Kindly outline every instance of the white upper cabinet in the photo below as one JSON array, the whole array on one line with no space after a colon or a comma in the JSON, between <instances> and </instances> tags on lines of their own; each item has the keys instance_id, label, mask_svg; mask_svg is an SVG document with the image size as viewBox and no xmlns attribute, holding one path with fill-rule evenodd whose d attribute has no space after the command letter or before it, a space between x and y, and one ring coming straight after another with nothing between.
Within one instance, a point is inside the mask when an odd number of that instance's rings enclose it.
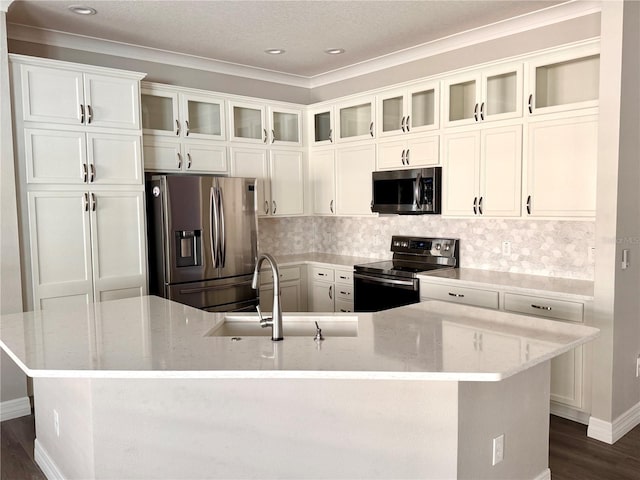
<instances>
[{"instance_id":1,"label":"white upper cabinet","mask_svg":"<svg viewBox=\"0 0 640 480\"><path fill-rule=\"evenodd\" d=\"M365 97L356 99L336 106L337 115L336 120L336 129L338 133L337 141L370 140L375 138L374 122L375 116L375 108L374 97Z\"/></svg>"},{"instance_id":2,"label":"white upper cabinet","mask_svg":"<svg viewBox=\"0 0 640 480\"><path fill-rule=\"evenodd\" d=\"M391 136L401 134L422 132L439 128L439 85L437 81L427 84L384 92L377 97L377 133L379 137Z\"/></svg>"},{"instance_id":3,"label":"white upper cabinet","mask_svg":"<svg viewBox=\"0 0 640 480\"><path fill-rule=\"evenodd\" d=\"M398 139L377 143L377 170L420 168L422 167L438 165L440 163L439 156L439 135L421 135L413 137Z\"/></svg>"},{"instance_id":4,"label":"white upper cabinet","mask_svg":"<svg viewBox=\"0 0 640 480\"><path fill-rule=\"evenodd\" d=\"M258 215L267 216L271 214L271 191L269 179L269 163L268 150L263 148L241 148L231 147L231 176L238 177L257 178L257 183L256 202Z\"/></svg>"},{"instance_id":5,"label":"white upper cabinet","mask_svg":"<svg viewBox=\"0 0 640 480\"><path fill-rule=\"evenodd\" d=\"M522 64L509 64L457 76L447 79L444 83L445 94L444 109L444 118L445 126L453 126L473 124L488 121L522 117Z\"/></svg>"},{"instance_id":6,"label":"white upper cabinet","mask_svg":"<svg viewBox=\"0 0 640 480\"><path fill-rule=\"evenodd\" d=\"M309 129L310 143L314 146L318 146L331 144L335 142L334 127L334 108L331 106L327 106L309 111L308 116L310 128Z\"/></svg>"},{"instance_id":7,"label":"white upper cabinet","mask_svg":"<svg viewBox=\"0 0 640 480\"><path fill-rule=\"evenodd\" d=\"M345 146L336 148L336 175L337 215L372 215L371 209L372 195L372 173L375 169L376 160L375 145L371 144L366 144L355 146Z\"/></svg>"},{"instance_id":8,"label":"white upper cabinet","mask_svg":"<svg viewBox=\"0 0 640 480\"><path fill-rule=\"evenodd\" d=\"M595 47L591 47L573 51L559 53L551 56L547 55L528 62L528 70L527 107L529 114L533 115L585 108L598 106L599 88L599 72L600 68L599 55Z\"/></svg>"},{"instance_id":9,"label":"white upper cabinet","mask_svg":"<svg viewBox=\"0 0 640 480\"><path fill-rule=\"evenodd\" d=\"M310 178L313 198L312 203L312 210L313 214L324 215L335 215L336 211L336 184L335 149L330 148L324 149L313 149L310 153L309 161L310 165Z\"/></svg>"},{"instance_id":10,"label":"white upper cabinet","mask_svg":"<svg viewBox=\"0 0 640 480\"><path fill-rule=\"evenodd\" d=\"M147 84L142 89L142 116L143 132L147 134L173 137L181 139L212 140L226 140L225 115L225 103L223 99L209 95L192 93L188 91L182 92L173 88L164 88L160 86Z\"/></svg>"},{"instance_id":11,"label":"white upper cabinet","mask_svg":"<svg viewBox=\"0 0 640 480\"><path fill-rule=\"evenodd\" d=\"M235 141L264 144L293 145L302 145L302 111L263 104L239 102L229 102L229 110L231 141Z\"/></svg>"},{"instance_id":12,"label":"white upper cabinet","mask_svg":"<svg viewBox=\"0 0 640 480\"><path fill-rule=\"evenodd\" d=\"M29 64L21 64L23 116L24 121L110 128L118 128L138 130L140 126L139 80L143 75L88 73L78 70Z\"/></svg>"}]
</instances>

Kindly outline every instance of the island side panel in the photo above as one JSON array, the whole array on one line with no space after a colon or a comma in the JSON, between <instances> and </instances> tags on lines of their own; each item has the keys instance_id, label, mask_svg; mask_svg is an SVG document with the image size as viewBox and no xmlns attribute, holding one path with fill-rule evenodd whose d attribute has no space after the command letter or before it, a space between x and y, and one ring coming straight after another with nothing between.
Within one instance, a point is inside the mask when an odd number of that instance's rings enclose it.
<instances>
[{"instance_id":1,"label":"island side panel","mask_svg":"<svg viewBox=\"0 0 640 480\"><path fill-rule=\"evenodd\" d=\"M457 477L457 382L300 379L193 379L123 380L93 380L93 404L95 459L95 478L271 478L409 478L438 479Z\"/></svg>"},{"instance_id":2,"label":"island side panel","mask_svg":"<svg viewBox=\"0 0 640 480\"><path fill-rule=\"evenodd\" d=\"M33 378L36 439L37 444L35 453L36 461L46 473L50 467L42 464L43 459L42 454L48 457L46 461L51 460L62 478L75 479L94 478L94 435L92 413L92 400L91 379L58 378ZM58 414L58 434L54 422L54 409Z\"/></svg>"},{"instance_id":3,"label":"island side panel","mask_svg":"<svg viewBox=\"0 0 640 480\"><path fill-rule=\"evenodd\" d=\"M533 479L548 478L550 387L550 362L548 361L499 382L461 382L459 390L459 439L458 479L488 480ZM493 467L493 439L504 433L504 460Z\"/></svg>"}]
</instances>

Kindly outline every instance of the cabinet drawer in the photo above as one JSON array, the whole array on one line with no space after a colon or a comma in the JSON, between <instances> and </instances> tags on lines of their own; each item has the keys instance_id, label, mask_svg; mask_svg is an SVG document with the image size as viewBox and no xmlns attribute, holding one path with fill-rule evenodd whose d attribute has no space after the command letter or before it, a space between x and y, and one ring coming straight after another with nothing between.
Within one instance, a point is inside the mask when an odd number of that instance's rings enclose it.
<instances>
[{"instance_id":1,"label":"cabinet drawer","mask_svg":"<svg viewBox=\"0 0 640 480\"><path fill-rule=\"evenodd\" d=\"M280 282L284 282L294 280L300 280L300 267L288 267L279 269L280 277ZM260 285L273 284L273 279L271 270L261 270L260 275Z\"/></svg>"},{"instance_id":2,"label":"cabinet drawer","mask_svg":"<svg viewBox=\"0 0 640 480\"><path fill-rule=\"evenodd\" d=\"M421 298L427 298L481 307L487 308L498 309L499 304L497 291L483 290L471 288L435 284L422 282L420 286L420 294Z\"/></svg>"},{"instance_id":3,"label":"cabinet drawer","mask_svg":"<svg viewBox=\"0 0 640 480\"><path fill-rule=\"evenodd\" d=\"M335 289L336 295L336 299L340 299L339 298L352 300L353 298L353 286L351 285L345 285L337 283L336 282Z\"/></svg>"},{"instance_id":4,"label":"cabinet drawer","mask_svg":"<svg viewBox=\"0 0 640 480\"><path fill-rule=\"evenodd\" d=\"M353 285L353 270L340 270L336 269L335 272L335 282L338 283Z\"/></svg>"},{"instance_id":5,"label":"cabinet drawer","mask_svg":"<svg viewBox=\"0 0 640 480\"><path fill-rule=\"evenodd\" d=\"M328 268L313 266L311 272L312 270L312 279L329 282L334 282L334 269Z\"/></svg>"},{"instance_id":6,"label":"cabinet drawer","mask_svg":"<svg viewBox=\"0 0 640 480\"><path fill-rule=\"evenodd\" d=\"M514 312L576 322L582 322L584 306L582 303L569 301L522 295L517 294L505 293L504 302L504 307L506 311Z\"/></svg>"},{"instance_id":7,"label":"cabinet drawer","mask_svg":"<svg viewBox=\"0 0 640 480\"><path fill-rule=\"evenodd\" d=\"M353 312L353 301L340 298L336 298L335 303L335 312Z\"/></svg>"}]
</instances>

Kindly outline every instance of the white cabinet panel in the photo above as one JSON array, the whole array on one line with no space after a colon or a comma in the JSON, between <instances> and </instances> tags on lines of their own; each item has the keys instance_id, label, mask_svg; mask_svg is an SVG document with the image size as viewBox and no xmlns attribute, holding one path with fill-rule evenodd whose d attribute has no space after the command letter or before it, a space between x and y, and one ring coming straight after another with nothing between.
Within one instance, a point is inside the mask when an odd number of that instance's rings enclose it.
<instances>
[{"instance_id":1,"label":"white cabinet panel","mask_svg":"<svg viewBox=\"0 0 640 480\"><path fill-rule=\"evenodd\" d=\"M184 94L180 93L182 120L180 133L185 137L199 139L223 140L226 138L225 119L225 103L223 99L204 95Z\"/></svg>"},{"instance_id":2,"label":"white cabinet panel","mask_svg":"<svg viewBox=\"0 0 640 480\"><path fill-rule=\"evenodd\" d=\"M238 102L229 102L230 140L236 141L267 144L268 138L268 134L266 128L266 108L264 105Z\"/></svg>"},{"instance_id":3,"label":"white cabinet panel","mask_svg":"<svg viewBox=\"0 0 640 480\"><path fill-rule=\"evenodd\" d=\"M160 140L151 139L145 136L144 141L144 170L167 172L173 172L182 170L183 160L181 150L181 145L178 141Z\"/></svg>"},{"instance_id":4,"label":"white cabinet panel","mask_svg":"<svg viewBox=\"0 0 640 480\"><path fill-rule=\"evenodd\" d=\"M353 100L337 106L336 127L338 134L338 141L369 140L375 137L374 125L375 111L375 105L373 97L366 97Z\"/></svg>"},{"instance_id":5,"label":"white cabinet panel","mask_svg":"<svg viewBox=\"0 0 640 480\"><path fill-rule=\"evenodd\" d=\"M302 145L302 111L272 106L268 108L270 128L270 143L277 145L288 145L297 146Z\"/></svg>"},{"instance_id":6,"label":"white cabinet panel","mask_svg":"<svg viewBox=\"0 0 640 480\"><path fill-rule=\"evenodd\" d=\"M334 299L335 293L334 291L335 287L333 283L312 282L310 296L310 311L315 312L334 312Z\"/></svg>"},{"instance_id":7,"label":"white cabinet panel","mask_svg":"<svg viewBox=\"0 0 640 480\"><path fill-rule=\"evenodd\" d=\"M139 185L143 183L142 177L141 140L139 135L118 135L99 133L89 133L87 137L87 142L89 170L89 183L100 184Z\"/></svg>"},{"instance_id":8,"label":"white cabinet panel","mask_svg":"<svg viewBox=\"0 0 640 480\"><path fill-rule=\"evenodd\" d=\"M235 177L248 177L257 179L257 189L256 196L257 208L259 215L269 215L271 211L270 192L268 153L266 149L261 149L239 148L231 147L231 175Z\"/></svg>"},{"instance_id":9,"label":"white cabinet panel","mask_svg":"<svg viewBox=\"0 0 640 480\"><path fill-rule=\"evenodd\" d=\"M304 213L303 196L303 187L304 183L303 174L303 155L301 151L279 151L271 150L270 155L271 202L273 215L296 215Z\"/></svg>"},{"instance_id":10,"label":"white cabinet panel","mask_svg":"<svg viewBox=\"0 0 640 480\"><path fill-rule=\"evenodd\" d=\"M27 183L48 183L81 184L86 183L88 178L88 167L86 155L86 136L83 132L33 129L24 129Z\"/></svg>"},{"instance_id":11,"label":"white cabinet panel","mask_svg":"<svg viewBox=\"0 0 640 480\"><path fill-rule=\"evenodd\" d=\"M179 116L179 107L178 92L163 89L154 86L150 87L148 86L141 89L141 112L143 133L147 134L171 136L174 137L180 136L182 129Z\"/></svg>"},{"instance_id":12,"label":"white cabinet panel","mask_svg":"<svg viewBox=\"0 0 640 480\"><path fill-rule=\"evenodd\" d=\"M312 149L310 153L310 160L311 184L313 195L313 213L323 215L333 215L336 211L336 190L335 149L316 150Z\"/></svg>"},{"instance_id":13,"label":"white cabinet panel","mask_svg":"<svg viewBox=\"0 0 640 480\"><path fill-rule=\"evenodd\" d=\"M139 81L133 79L105 76L106 75L84 74L85 86L85 100L87 112L87 125L98 127L123 128L139 130L140 126Z\"/></svg>"},{"instance_id":14,"label":"white cabinet panel","mask_svg":"<svg viewBox=\"0 0 640 480\"><path fill-rule=\"evenodd\" d=\"M443 202L443 215L474 215L477 211L477 202L480 173L480 131L469 131L461 133L444 135Z\"/></svg>"},{"instance_id":15,"label":"white cabinet panel","mask_svg":"<svg viewBox=\"0 0 640 480\"><path fill-rule=\"evenodd\" d=\"M228 170L227 164L226 147L222 145L203 143L196 143L186 142L183 144L184 150L184 162L183 166L185 170L191 172L214 173L226 173Z\"/></svg>"},{"instance_id":16,"label":"white cabinet panel","mask_svg":"<svg viewBox=\"0 0 640 480\"><path fill-rule=\"evenodd\" d=\"M355 147L341 147L336 150L337 202L337 213L343 215L371 215L371 203L372 199L371 182L371 175L375 168L376 157L374 144L367 144Z\"/></svg>"}]
</instances>

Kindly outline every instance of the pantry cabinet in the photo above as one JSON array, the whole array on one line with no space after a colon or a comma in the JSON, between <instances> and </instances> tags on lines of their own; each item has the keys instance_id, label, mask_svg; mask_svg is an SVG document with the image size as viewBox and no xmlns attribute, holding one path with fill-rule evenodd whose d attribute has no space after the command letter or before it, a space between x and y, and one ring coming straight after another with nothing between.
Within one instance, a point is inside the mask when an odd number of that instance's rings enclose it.
<instances>
[{"instance_id":1,"label":"pantry cabinet","mask_svg":"<svg viewBox=\"0 0 640 480\"><path fill-rule=\"evenodd\" d=\"M377 96L377 113L378 137L394 136L400 134L418 133L439 128L439 82L431 82L422 85L388 91Z\"/></svg>"},{"instance_id":2,"label":"pantry cabinet","mask_svg":"<svg viewBox=\"0 0 640 480\"><path fill-rule=\"evenodd\" d=\"M522 149L522 126L518 124L509 126L478 130L473 129L444 136L443 194L443 214L451 216L520 216Z\"/></svg>"}]
</instances>

